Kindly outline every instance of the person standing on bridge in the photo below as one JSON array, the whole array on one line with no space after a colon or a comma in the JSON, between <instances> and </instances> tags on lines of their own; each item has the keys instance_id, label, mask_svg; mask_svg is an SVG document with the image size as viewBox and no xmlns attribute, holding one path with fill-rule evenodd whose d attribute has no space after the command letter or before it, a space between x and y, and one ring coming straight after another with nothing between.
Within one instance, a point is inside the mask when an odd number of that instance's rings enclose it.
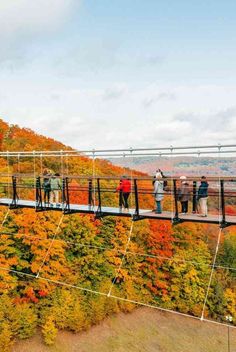
<instances>
[{"instance_id":1,"label":"person standing on bridge","mask_svg":"<svg viewBox=\"0 0 236 352\"><path fill-rule=\"evenodd\" d=\"M199 216L206 217L207 215L207 208L208 190L208 186L209 186L205 176L202 176L201 179L201 183L198 190L198 194L197 198L199 206Z\"/></svg>"},{"instance_id":2,"label":"person standing on bridge","mask_svg":"<svg viewBox=\"0 0 236 352\"><path fill-rule=\"evenodd\" d=\"M50 181L50 173L48 169L44 169L43 174L43 185L42 183L44 194L44 206L49 205L50 195L51 188Z\"/></svg>"},{"instance_id":3,"label":"person standing on bridge","mask_svg":"<svg viewBox=\"0 0 236 352\"><path fill-rule=\"evenodd\" d=\"M162 179L162 175L161 172L157 172L155 177L154 188L154 193L156 204L156 209L155 213L160 214L162 213L162 208L161 201L163 200L164 196L164 183Z\"/></svg>"},{"instance_id":4,"label":"person standing on bridge","mask_svg":"<svg viewBox=\"0 0 236 352\"><path fill-rule=\"evenodd\" d=\"M54 199L56 203L56 207L58 207L60 206L59 199L59 190L61 190L62 189L61 184L61 180L58 173L57 173L51 177L50 185L51 187L50 201L50 205L53 206Z\"/></svg>"},{"instance_id":5,"label":"person standing on bridge","mask_svg":"<svg viewBox=\"0 0 236 352\"><path fill-rule=\"evenodd\" d=\"M129 207L128 200L130 195L131 189L131 183L127 176L125 175L121 178L120 184L117 188L116 191L120 191L121 201L122 204L119 205L124 206L125 210L128 211L129 211Z\"/></svg>"},{"instance_id":6,"label":"person standing on bridge","mask_svg":"<svg viewBox=\"0 0 236 352\"><path fill-rule=\"evenodd\" d=\"M163 177L163 185L164 191L167 191L168 189L168 180L167 182L166 177L161 169L160 168L156 170L156 174L155 173L153 184L154 185L157 173L158 175L160 172L162 179Z\"/></svg>"},{"instance_id":7,"label":"person standing on bridge","mask_svg":"<svg viewBox=\"0 0 236 352\"><path fill-rule=\"evenodd\" d=\"M178 197L181 204L181 212L182 214L186 214L188 211L188 202L190 199L190 191L189 184L187 181L187 180L186 176L181 176L180 178L181 182L181 186L179 190Z\"/></svg>"}]
</instances>

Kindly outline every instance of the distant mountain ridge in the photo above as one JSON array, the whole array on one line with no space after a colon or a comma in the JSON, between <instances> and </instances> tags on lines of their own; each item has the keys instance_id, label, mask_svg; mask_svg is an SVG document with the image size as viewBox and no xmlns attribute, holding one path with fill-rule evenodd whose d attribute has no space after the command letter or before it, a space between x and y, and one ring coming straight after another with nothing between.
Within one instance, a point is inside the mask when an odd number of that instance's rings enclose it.
<instances>
[{"instance_id":1,"label":"distant mountain ridge","mask_svg":"<svg viewBox=\"0 0 236 352\"><path fill-rule=\"evenodd\" d=\"M232 175L236 175L236 158L222 156L221 158L217 157L208 157L180 156L176 156L172 157L138 157L130 158L130 163L129 161L130 168L153 175L159 167L165 174L188 175L226 175L224 176ZM109 160L115 165L123 166L128 164L127 159L121 158L110 158Z\"/></svg>"}]
</instances>

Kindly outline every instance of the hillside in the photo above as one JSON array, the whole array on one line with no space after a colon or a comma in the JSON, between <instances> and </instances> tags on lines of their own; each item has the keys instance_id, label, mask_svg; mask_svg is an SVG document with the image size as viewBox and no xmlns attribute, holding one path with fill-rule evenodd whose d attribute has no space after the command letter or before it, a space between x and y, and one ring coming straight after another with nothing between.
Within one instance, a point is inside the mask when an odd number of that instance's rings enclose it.
<instances>
[{"instance_id":1,"label":"hillside","mask_svg":"<svg viewBox=\"0 0 236 352\"><path fill-rule=\"evenodd\" d=\"M2 225L0 235L0 351L10 351L14 340L30 339L40 329L46 344L52 345L57 337L58 331L70 331L76 333L91 329L100 324L108 317L121 313L126 314L135 310L138 306L133 302L140 302L196 316L201 315L211 272L211 265L219 231L216 226L187 223L172 227L170 222L150 220L132 222L132 219L120 217L104 217L98 220L92 215L71 214L64 216L62 212L46 211L36 212L32 209L7 209L0 206L0 221ZM94 169L96 175L114 175L119 177L122 173L142 175L139 171L129 169L132 165L116 166L106 160L96 159L95 164L85 156L65 159L63 166L60 158L46 157L34 161L32 157L21 157L0 158L1 175L0 180L0 197L11 197L5 174L16 172L20 174L32 173L33 168L39 176L44 168L61 173L62 169L69 175L70 185L78 187L86 185L72 175L91 175ZM234 269L228 270L225 266L233 267L236 253L236 239L234 229L223 229L217 263L221 267L214 270L208 295L204 316L224 323L226 315L231 315L236 322L236 279ZM30 130L8 125L1 120L0 127L2 134L2 149L7 150L62 149L69 148L58 142L36 134ZM19 194L22 199L35 199L33 176L27 179L21 176ZM118 205L118 194L114 192L117 186L117 181L104 181L103 185L109 185L112 191L103 195L103 204ZM87 204L87 195L80 190L70 198L72 202ZM153 206L154 200L152 194L143 196L140 200L140 206L147 207ZM166 196L163 202L166 209L171 209L171 199ZM117 300L107 297L108 293L115 296ZM217 211L217 207L213 201L213 210Z\"/></svg>"},{"instance_id":2,"label":"hillside","mask_svg":"<svg viewBox=\"0 0 236 352\"><path fill-rule=\"evenodd\" d=\"M88 332L78 334L74 334L67 332L60 332L57 338L54 346L49 348L44 345L42 339L39 335L26 341L18 342L14 347L13 352L27 352L30 350L36 352L125 352L213 352L228 352L228 331L226 327L219 326L214 324L202 322L187 318L146 308L140 308L128 315L120 313L117 317L112 317L107 319L99 325L91 328ZM232 352L236 350L236 329L230 329L230 346Z\"/></svg>"},{"instance_id":3,"label":"hillside","mask_svg":"<svg viewBox=\"0 0 236 352\"><path fill-rule=\"evenodd\" d=\"M31 130L27 128L21 128L17 125L10 125L3 121L5 120L0 119L0 150L7 151L20 151L26 150L24 151L43 150L57 150L72 149L55 140L38 134Z\"/></svg>"}]
</instances>

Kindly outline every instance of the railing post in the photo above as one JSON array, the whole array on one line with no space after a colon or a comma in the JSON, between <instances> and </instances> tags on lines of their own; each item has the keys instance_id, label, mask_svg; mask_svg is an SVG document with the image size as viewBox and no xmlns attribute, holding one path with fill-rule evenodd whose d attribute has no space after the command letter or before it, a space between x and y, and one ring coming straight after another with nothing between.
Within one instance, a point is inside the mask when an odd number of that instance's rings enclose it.
<instances>
[{"instance_id":1,"label":"railing post","mask_svg":"<svg viewBox=\"0 0 236 352\"><path fill-rule=\"evenodd\" d=\"M67 205L67 209L69 213L70 211L70 203L69 188L69 181L67 176L65 180L66 180L66 193Z\"/></svg>"},{"instance_id":2,"label":"railing post","mask_svg":"<svg viewBox=\"0 0 236 352\"><path fill-rule=\"evenodd\" d=\"M220 180L220 204L221 208L222 218L221 222L220 227L223 228L227 226L227 223L225 217L225 203L224 186L224 180Z\"/></svg>"},{"instance_id":3,"label":"railing post","mask_svg":"<svg viewBox=\"0 0 236 352\"><path fill-rule=\"evenodd\" d=\"M123 199L123 194L122 190L119 190L119 210L122 211Z\"/></svg>"},{"instance_id":4,"label":"railing post","mask_svg":"<svg viewBox=\"0 0 236 352\"><path fill-rule=\"evenodd\" d=\"M101 195L100 184L100 180L101 179L97 178L97 185L98 199L98 207L97 212L101 213Z\"/></svg>"},{"instance_id":5,"label":"railing post","mask_svg":"<svg viewBox=\"0 0 236 352\"><path fill-rule=\"evenodd\" d=\"M17 202L19 198L17 194L17 181L15 176L12 176L12 192L13 190L12 201L11 206L12 208L16 208L17 206Z\"/></svg>"},{"instance_id":6,"label":"railing post","mask_svg":"<svg viewBox=\"0 0 236 352\"><path fill-rule=\"evenodd\" d=\"M68 181L68 177L63 177L62 182L62 201L64 209L64 213L69 213L70 211L70 203L69 194Z\"/></svg>"},{"instance_id":7,"label":"railing post","mask_svg":"<svg viewBox=\"0 0 236 352\"><path fill-rule=\"evenodd\" d=\"M135 210L134 219L139 219L139 203L138 190L137 179L134 179L134 186L135 202Z\"/></svg>"},{"instance_id":8,"label":"railing post","mask_svg":"<svg viewBox=\"0 0 236 352\"><path fill-rule=\"evenodd\" d=\"M42 199L42 193L40 177L39 175L36 179L36 210L43 210Z\"/></svg>"},{"instance_id":9,"label":"railing post","mask_svg":"<svg viewBox=\"0 0 236 352\"><path fill-rule=\"evenodd\" d=\"M92 179L89 179L88 186L88 203L90 209L93 203L92 192Z\"/></svg>"},{"instance_id":10,"label":"railing post","mask_svg":"<svg viewBox=\"0 0 236 352\"><path fill-rule=\"evenodd\" d=\"M179 216L178 207L178 197L177 188L176 181L177 180L173 179L173 183L174 195L175 213L175 215L173 219L173 224L176 224L180 222L181 220L180 221L178 214Z\"/></svg>"},{"instance_id":11,"label":"railing post","mask_svg":"<svg viewBox=\"0 0 236 352\"><path fill-rule=\"evenodd\" d=\"M103 214L102 213L102 208L101 193L100 184L100 180L101 179L97 178L97 185L98 201L98 206L96 211L95 218L101 218Z\"/></svg>"},{"instance_id":12,"label":"railing post","mask_svg":"<svg viewBox=\"0 0 236 352\"><path fill-rule=\"evenodd\" d=\"M122 211L123 199L123 193L121 188L119 191L119 207L120 213ZM120 179L120 187L122 183L122 182Z\"/></svg>"},{"instance_id":13,"label":"railing post","mask_svg":"<svg viewBox=\"0 0 236 352\"><path fill-rule=\"evenodd\" d=\"M193 181L193 191L192 206L192 212L195 213L197 212L197 181Z\"/></svg>"}]
</instances>

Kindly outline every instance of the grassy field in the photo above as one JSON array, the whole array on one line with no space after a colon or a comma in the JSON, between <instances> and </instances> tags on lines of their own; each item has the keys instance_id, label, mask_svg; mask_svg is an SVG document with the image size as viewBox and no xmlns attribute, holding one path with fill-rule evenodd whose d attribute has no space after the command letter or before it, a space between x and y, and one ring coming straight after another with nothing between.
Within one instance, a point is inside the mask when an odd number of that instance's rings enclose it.
<instances>
[{"instance_id":1,"label":"grassy field","mask_svg":"<svg viewBox=\"0 0 236 352\"><path fill-rule=\"evenodd\" d=\"M190 318L179 316L174 314L161 312L153 309L144 308L140 308L128 315L122 314L109 318L101 324L92 328L87 332L79 334L75 334L68 332L59 332L55 345L51 347L46 347L43 343L40 334L26 341L17 342L13 348L13 352L98 352L200 352L228 352L228 328L211 323L201 322ZM230 352L236 352L236 329L230 329Z\"/></svg>"}]
</instances>

